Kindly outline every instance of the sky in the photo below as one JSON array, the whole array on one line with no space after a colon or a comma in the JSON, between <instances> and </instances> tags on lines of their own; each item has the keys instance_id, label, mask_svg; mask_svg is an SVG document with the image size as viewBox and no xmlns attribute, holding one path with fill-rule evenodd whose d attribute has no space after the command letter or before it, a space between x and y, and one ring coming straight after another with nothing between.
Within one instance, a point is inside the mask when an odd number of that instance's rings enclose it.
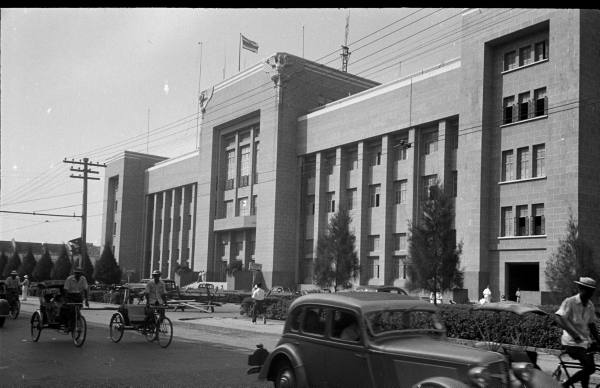
<instances>
[{"instance_id":1,"label":"sky","mask_svg":"<svg viewBox=\"0 0 600 388\"><path fill-rule=\"evenodd\" d=\"M79 160L85 157L96 163L103 163L126 150L173 157L195 150L197 102L198 91L206 89L264 60L275 52L286 52L336 68L341 68L340 47L345 42L346 20L349 24L347 43L350 49L348 72L383 83L406 76L460 55L461 9L421 8L345 9L213 9L191 8L48 8L36 9L2 8L0 16L1 32L0 61L0 210L80 216L82 209L82 180L70 178L72 165L63 162L64 158ZM81 236L81 218L0 213L0 240L60 243ZM100 245L104 182L104 169L98 166L100 181L89 180L88 201L87 241ZM260 46L257 53L239 49L240 33Z\"/></svg>"}]
</instances>

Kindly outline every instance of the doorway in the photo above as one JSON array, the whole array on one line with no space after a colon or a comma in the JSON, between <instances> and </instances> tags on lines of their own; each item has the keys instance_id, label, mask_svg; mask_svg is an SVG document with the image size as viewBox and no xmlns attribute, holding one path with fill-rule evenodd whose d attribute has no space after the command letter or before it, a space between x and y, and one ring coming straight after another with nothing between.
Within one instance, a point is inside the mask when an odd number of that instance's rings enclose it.
<instances>
[{"instance_id":1,"label":"doorway","mask_svg":"<svg viewBox=\"0 0 600 388\"><path fill-rule=\"evenodd\" d=\"M506 299L514 301L516 300L515 293L518 287L522 291L539 291L539 263L506 263L505 271L506 277Z\"/></svg>"}]
</instances>

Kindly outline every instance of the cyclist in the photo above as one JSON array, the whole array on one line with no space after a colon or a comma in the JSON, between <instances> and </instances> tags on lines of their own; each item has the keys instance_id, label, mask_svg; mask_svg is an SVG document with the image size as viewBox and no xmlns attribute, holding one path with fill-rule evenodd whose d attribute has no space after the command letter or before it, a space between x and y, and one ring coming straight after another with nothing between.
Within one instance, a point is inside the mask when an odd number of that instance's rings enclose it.
<instances>
[{"instance_id":1,"label":"cyclist","mask_svg":"<svg viewBox=\"0 0 600 388\"><path fill-rule=\"evenodd\" d=\"M158 270L154 270L152 273L153 280L147 283L145 289L144 294L146 301L146 321L150 322L153 316L153 311L150 306L166 305L167 300L166 295L166 288L165 284L161 279L161 272Z\"/></svg>"},{"instance_id":2,"label":"cyclist","mask_svg":"<svg viewBox=\"0 0 600 388\"><path fill-rule=\"evenodd\" d=\"M595 366L593 353L589 351L593 342L598 343L599 339L597 329L594 323L595 317L595 311L593 303L590 300L596 289L596 281L588 277L580 277L579 281L575 281L579 289L579 293L564 300L559 308L556 312L556 320L559 326L563 328L563 333L561 339L561 343L570 357L577 360L581 363L582 368L563 383L563 387L569 387L576 382L580 381L582 388L587 388L589 383L589 378L595 371Z\"/></svg>"},{"instance_id":3,"label":"cyclist","mask_svg":"<svg viewBox=\"0 0 600 388\"><path fill-rule=\"evenodd\" d=\"M81 267L77 267L72 275L68 276L64 283L63 289L65 294L65 303L79 303L84 302L86 307L89 307L88 296L88 283L86 277L82 275L83 271ZM60 312L62 321L67 323L68 330L72 330L74 325L73 314L73 307L68 305L63 305Z\"/></svg>"},{"instance_id":4,"label":"cyclist","mask_svg":"<svg viewBox=\"0 0 600 388\"><path fill-rule=\"evenodd\" d=\"M7 299L11 308L15 307L15 304L18 299L18 294L20 285L20 281L17 277L18 273L16 270L12 270L5 282Z\"/></svg>"}]
</instances>

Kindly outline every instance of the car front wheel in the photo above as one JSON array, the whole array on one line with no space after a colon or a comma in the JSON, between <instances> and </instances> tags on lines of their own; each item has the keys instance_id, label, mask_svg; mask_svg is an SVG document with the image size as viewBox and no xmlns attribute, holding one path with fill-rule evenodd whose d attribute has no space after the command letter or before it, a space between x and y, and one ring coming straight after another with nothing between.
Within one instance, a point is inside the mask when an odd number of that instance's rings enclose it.
<instances>
[{"instance_id":1,"label":"car front wheel","mask_svg":"<svg viewBox=\"0 0 600 388\"><path fill-rule=\"evenodd\" d=\"M274 382L274 388L297 388L297 383L294 371L291 365L286 361L279 363Z\"/></svg>"}]
</instances>

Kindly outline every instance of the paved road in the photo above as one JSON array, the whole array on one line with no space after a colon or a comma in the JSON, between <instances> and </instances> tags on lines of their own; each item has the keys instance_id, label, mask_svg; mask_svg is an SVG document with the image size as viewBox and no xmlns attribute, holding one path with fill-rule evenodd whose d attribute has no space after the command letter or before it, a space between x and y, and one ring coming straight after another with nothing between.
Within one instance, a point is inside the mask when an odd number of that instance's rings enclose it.
<instances>
[{"instance_id":1,"label":"paved road","mask_svg":"<svg viewBox=\"0 0 600 388\"><path fill-rule=\"evenodd\" d=\"M33 343L30 338L28 309L25 305L21 316L16 321L8 320L0 331L0 387L224 387L249 387L264 388L272 385L258 381L255 375L249 376L245 374L247 357L256 342L251 333L214 326L213 330L202 330L200 325L187 327L183 324L177 324L174 329L175 336L169 348L163 349L154 343L149 343L139 334L126 331L120 343L114 344L109 337L107 323L93 323L109 312L86 311L84 315L88 318L88 336L82 348L73 347L71 337L49 329L42 330L39 342ZM266 341L265 345L272 348L278 336L257 333L257 337L263 336ZM245 325L252 325L244 320Z\"/></svg>"}]
</instances>

